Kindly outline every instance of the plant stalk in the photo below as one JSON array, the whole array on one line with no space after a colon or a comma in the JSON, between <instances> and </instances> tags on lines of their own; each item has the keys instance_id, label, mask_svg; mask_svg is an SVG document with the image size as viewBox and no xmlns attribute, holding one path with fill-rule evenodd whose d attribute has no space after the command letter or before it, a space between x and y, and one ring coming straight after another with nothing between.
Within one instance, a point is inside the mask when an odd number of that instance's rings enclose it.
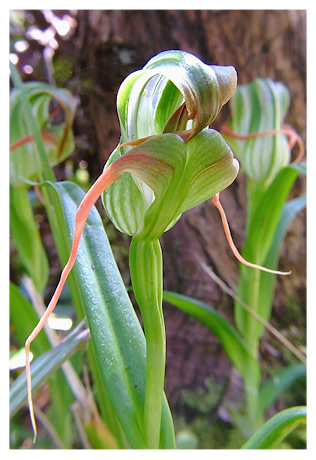
<instances>
[{"instance_id":1,"label":"plant stalk","mask_svg":"<svg viewBox=\"0 0 316 460\"><path fill-rule=\"evenodd\" d=\"M141 311L143 321L146 340L146 384L144 408L144 424L143 429L144 433L145 443L148 449L158 449L160 436L162 402L165 371L165 365L166 345L165 330L162 307L163 278L162 259L162 255L159 240L149 241L145 241L133 238L130 249L130 267L133 290L137 302Z\"/></svg>"},{"instance_id":2,"label":"plant stalk","mask_svg":"<svg viewBox=\"0 0 316 460\"><path fill-rule=\"evenodd\" d=\"M246 410L249 426L250 434L256 431L263 423L263 414L260 412L258 399L260 384L257 380L256 376L249 373L245 382ZM247 267L242 267L240 282L243 278L245 286L247 286L244 300L246 304L250 306L254 313L260 314L260 301L259 297L261 272ZM259 346L259 339L257 331L258 322L254 315L245 312L246 315L244 329L244 337L247 343L249 351L256 361L258 360ZM259 202L265 191L254 182L249 179L247 190L248 203L247 222L247 226L245 246L247 245L247 239L252 237L248 233L248 229L252 220ZM256 264L262 264L259 251L252 255L256 257L252 261Z\"/></svg>"}]
</instances>

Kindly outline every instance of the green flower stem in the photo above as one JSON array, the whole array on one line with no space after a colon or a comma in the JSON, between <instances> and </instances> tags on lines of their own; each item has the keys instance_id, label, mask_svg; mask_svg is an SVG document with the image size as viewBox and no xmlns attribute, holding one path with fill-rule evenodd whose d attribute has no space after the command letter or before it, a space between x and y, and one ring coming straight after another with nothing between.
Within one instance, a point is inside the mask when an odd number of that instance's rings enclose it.
<instances>
[{"instance_id":1,"label":"green flower stem","mask_svg":"<svg viewBox=\"0 0 316 460\"><path fill-rule=\"evenodd\" d=\"M259 314L257 309L259 302L260 273L259 270L245 268L252 271L249 275L248 293L247 304L252 306L252 308L255 312ZM257 319L252 315L248 315L247 320L247 335L245 338L248 344L249 351L256 360L258 357L258 336L256 333ZM254 263L260 263L255 261Z\"/></svg>"},{"instance_id":2,"label":"green flower stem","mask_svg":"<svg viewBox=\"0 0 316 460\"><path fill-rule=\"evenodd\" d=\"M247 416L251 433L255 432L263 423L263 414L259 408L260 405L258 400L260 384L255 375L250 372L247 376L247 381L245 381L246 407ZM252 307L253 310L260 315L260 282L261 272L247 267L243 267L242 276L247 280L246 284L247 286L245 302ZM248 205L247 222L247 239L253 237L248 233L248 229L257 209L258 204L264 195L265 189L250 179L249 180L247 190ZM254 316L249 314L246 321L245 336L249 351L255 360L258 360L259 348L259 338L257 332L257 320ZM255 258L252 262L259 265L263 264L260 250L254 254Z\"/></svg>"},{"instance_id":3,"label":"green flower stem","mask_svg":"<svg viewBox=\"0 0 316 460\"><path fill-rule=\"evenodd\" d=\"M165 330L162 307L163 279L163 269L162 254L159 240L150 241L133 238L130 249L130 269L133 289L136 300L141 311L143 321L146 340L146 385L144 409L144 424L143 428L146 447L150 449L157 449L159 446L162 401L165 371L165 363L166 345Z\"/></svg>"},{"instance_id":4,"label":"green flower stem","mask_svg":"<svg viewBox=\"0 0 316 460\"><path fill-rule=\"evenodd\" d=\"M259 408L259 402L258 398L260 381L259 383L257 376L249 372L245 382L246 406L247 417L249 422L249 428L251 429L251 433L260 427L263 421ZM258 310L259 305L260 271L247 267L243 267L243 270L248 271L248 277L246 274L247 284L247 297L245 301L256 313L261 314ZM258 359L259 343L258 335L256 332L257 320L254 316L249 314L246 320L245 335L244 337L247 343L249 352L257 362ZM261 261L254 260L253 262L259 264Z\"/></svg>"},{"instance_id":5,"label":"green flower stem","mask_svg":"<svg viewBox=\"0 0 316 460\"><path fill-rule=\"evenodd\" d=\"M259 410L260 403L258 399L260 384L256 376L249 372L245 381L246 410L250 433L254 433L263 423L263 413ZM261 272L244 266L242 268L240 281L244 286L244 300L252 309L256 313L261 314L260 309L260 282ZM250 240L252 236L249 231L252 221L255 217L257 208L266 190L262 185L258 184L250 178L248 178L247 189L247 195L248 207L246 227L246 240L244 244L247 245L248 239ZM249 351L255 360L258 360L259 346L259 339L257 331L257 319L252 315L248 314L245 319L246 323L244 326L244 337L247 343ZM260 250L252 254L251 261L256 264L261 265L263 264ZM242 254L249 259L248 254Z\"/></svg>"}]
</instances>

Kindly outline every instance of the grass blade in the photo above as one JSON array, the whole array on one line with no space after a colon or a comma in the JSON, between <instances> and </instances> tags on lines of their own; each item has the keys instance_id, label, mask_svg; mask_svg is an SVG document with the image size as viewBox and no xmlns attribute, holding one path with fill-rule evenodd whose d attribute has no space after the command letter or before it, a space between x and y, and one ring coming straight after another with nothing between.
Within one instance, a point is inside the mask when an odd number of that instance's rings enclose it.
<instances>
[{"instance_id":1,"label":"grass blade","mask_svg":"<svg viewBox=\"0 0 316 460\"><path fill-rule=\"evenodd\" d=\"M32 389L35 390L37 388L55 371L78 350L86 345L89 339L88 330L81 327L74 330L68 336L59 346L43 354L31 364L32 378ZM25 372L23 372L13 383L10 390L10 416L13 416L17 411L27 400L27 389Z\"/></svg>"},{"instance_id":2,"label":"grass blade","mask_svg":"<svg viewBox=\"0 0 316 460\"><path fill-rule=\"evenodd\" d=\"M273 268L271 269L276 269L278 265L279 257L282 243L288 227L292 220L297 214L299 212L305 208L306 204L306 195L303 195L291 200L285 204L281 214L280 221L275 233L273 241L270 249L265 260L264 265ZM262 314L265 319L270 317L274 294L276 276L262 272L260 275L260 280L259 297L261 316ZM264 327L257 324L258 334L262 333Z\"/></svg>"},{"instance_id":3,"label":"grass blade","mask_svg":"<svg viewBox=\"0 0 316 460\"><path fill-rule=\"evenodd\" d=\"M165 300L201 322L213 332L220 341L230 360L240 373L246 382L247 376L251 371L259 383L260 375L260 369L257 363L250 354L244 341L230 323L221 315L211 307L197 300L180 294L164 291L163 299Z\"/></svg>"},{"instance_id":4,"label":"grass blade","mask_svg":"<svg viewBox=\"0 0 316 460\"><path fill-rule=\"evenodd\" d=\"M275 232L279 223L282 210L290 190L298 175L299 171L298 165L290 165L283 168L278 174L272 183L262 197L256 208L250 223L249 231L243 252L243 254L246 258L253 257L258 264L264 262L273 240Z\"/></svg>"},{"instance_id":5,"label":"grass blade","mask_svg":"<svg viewBox=\"0 0 316 460\"><path fill-rule=\"evenodd\" d=\"M29 333L36 325L38 321L38 317L32 305L22 293L21 291L14 283L10 282L10 321L14 328L14 335L20 346L24 346L25 341ZM33 350L34 354L41 354L50 349L50 345L43 329L39 334L36 343L34 342Z\"/></svg>"},{"instance_id":6,"label":"grass blade","mask_svg":"<svg viewBox=\"0 0 316 460\"><path fill-rule=\"evenodd\" d=\"M282 211L289 192L299 172L297 166L291 165L282 169L278 174L263 196L256 208L250 223L246 241L242 253L243 257L251 262L261 265L265 265L270 250L279 224ZM241 268L241 274L238 286L237 295L247 304L253 306L258 314L266 320L269 320L270 307L265 302L261 305L259 301L261 279L268 276L274 279L274 274L267 275L262 272L243 266ZM256 343L262 332L262 325L255 321L236 301L235 306L235 320L238 327L245 338L246 336L251 348L256 347Z\"/></svg>"},{"instance_id":7,"label":"grass blade","mask_svg":"<svg viewBox=\"0 0 316 460\"><path fill-rule=\"evenodd\" d=\"M259 399L259 405L260 411L264 412L274 401L276 401L280 394L284 391L297 380L297 379L306 374L306 365L302 363L292 365L282 369L274 374L271 378L264 383L260 390Z\"/></svg>"},{"instance_id":8,"label":"grass blade","mask_svg":"<svg viewBox=\"0 0 316 460\"><path fill-rule=\"evenodd\" d=\"M15 188L10 185L10 230L12 234L14 242L18 252L18 256L24 269L32 279L38 292L42 293L47 284L49 273L49 267L47 257L41 239L38 227L35 221L32 208L28 196L28 192L26 187Z\"/></svg>"},{"instance_id":9,"label":"grass blade","mask_svg":"<svg viewBox=\"0 0 316 460\"><path fill-rule=\"evenodd\" d=\"M70 405L73 401L73 397L64 374L60 369L51 376L48 381L50 394L49 417L51 421L54 421L54 427L66 446L70 447L72 438ZM33 306L22 293L20 289L12 283L10 283L10 322L14 329L14 338L22 348L29 333L36 325L38 321L38 316ZM38 356L50 350L51 346L43 329L38 336L32 348L34 355ZM26 355L23 352L23 357ZM76 356L77 359L81 357Z\"/></svg>"},{"instance_id":10,"label":"grass blade","mask_svg":"<svg viewBox=\"0 0 316 460\"><path fill-rule=\"evenodd\" d=\"M285 437L301 423L306 423L306 407L302 406L298 407L294 407L280 412L270 419L243 445L242 449L273 449L277 447Z\"/></svg>"}]
</instances>

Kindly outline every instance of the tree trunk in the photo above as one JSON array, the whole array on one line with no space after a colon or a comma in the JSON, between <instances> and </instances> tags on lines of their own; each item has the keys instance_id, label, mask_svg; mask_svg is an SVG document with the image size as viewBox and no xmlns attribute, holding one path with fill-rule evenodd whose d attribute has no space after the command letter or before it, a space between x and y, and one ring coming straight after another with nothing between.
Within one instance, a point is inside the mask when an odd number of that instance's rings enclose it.
<instances>
[{"instance_id":1,"label":"tree trunk","mask_svg":"<svg viewBox=\"0 0 316 460\"><path fill-rule=\"evenodd\" d=\"M290 90L292 101L287 121L305 140L305 64L306 58L305 47L306 13L302 11L213 11L209 10L143 11L94 11L79 11L77 16L78 26L74 41L75 69L70 84L72 90L80 95L83 116L77 118L76 131L87 134L90 150L95 156L87 155L91 174L97 176L119 139L119 126L115 109L117 89L124 78L132 71L140 68L154 55L166 49L181 49L194 54L206 63L222 65L233 65L238 73L238 84L245 84L257 77L267 77L285 83ZM192 296L211 305L232 321L233 301L201 267L202 260L225 282L235 288L238 278L238 264L228 247L217 210L208 202L185 213L175 227L164 235L162 239L164 258L165 288ZM172 407L176 405L180 393L184 388L195 389L202 386L206 378L211 376L215 383L223 386L230 380L231 366L217 339L203 326L193 319L166 304L167 353L166 391ZM281 320L294 297L304 312L305 304L305 215L302 211L291 225L282 250L281 267L292 270L293 276L280 278L277 285L273 322L287 328L286 320ZM242 248L245 223L245 179L241 173L233 184L220 195L227 213L236 246ZM291 195L300 195L304 189L304 180L299 178ZM227 107L213 126L218 129L227 113ZM270 342L270 337L266 335L263 344Z\"/></svg>"}]
</instances>

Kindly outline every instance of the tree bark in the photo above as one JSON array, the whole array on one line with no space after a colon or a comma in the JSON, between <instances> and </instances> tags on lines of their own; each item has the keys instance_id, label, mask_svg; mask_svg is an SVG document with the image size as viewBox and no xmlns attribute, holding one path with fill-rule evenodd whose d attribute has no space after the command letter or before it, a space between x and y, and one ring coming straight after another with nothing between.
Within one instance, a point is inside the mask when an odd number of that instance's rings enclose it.
<instances>
[{"instance_id":1,"label":"tree bark","mask_svg":"<svg viewBox=\"0 0 316 460\"><path fill-rule=\"evenodd\" d=\"M181 49L194 54L208 64L233 65L238 73L238 84L245 84L257 77L267 77L285 83L290 90L292 101L287 121L305 140L306 84L306 11L186 10L94 11L79 11L77 17L78 24L77 33L73 40L75 60L74 73L69 85L80 97L83 116L78 118L76 128L78 132L87 133L90 149L96 155L87 157L92 175L97 176L119 139L119 126L115 110L117 89L124 78L132 71L140 68L154 55L166 49ZM211 305L232 321L233 302L203 270L199 258L205 263L224 281L231 286L236 286L238 278L238 265L228 247L217 210L208 202L185 213L175 227L164 235L162 239L164 258L165 288L192 296ZM227 383L230 377L231 366L217 339L204 327L196 321L166 304L167 352L166 391L172 405L176 404L179 393L185 388L193 389L202 386L205 378L211 375L217 384ZM286 311L286 306L295 296L304 317L305 299L305 215L302 211L291 225L282 249L281 268L292 270L293 276L278 279L273 320L276 326ZM245 178L241 173L233 184L220 195L227 213L236 246L242 248L245 223ZM299 178L291 195L296 196L304 191L305 179ZM227 106L213 126L218 129L228 113ZM271 338L265 335L264 344Z\"/></svg>"}]
</instances>

